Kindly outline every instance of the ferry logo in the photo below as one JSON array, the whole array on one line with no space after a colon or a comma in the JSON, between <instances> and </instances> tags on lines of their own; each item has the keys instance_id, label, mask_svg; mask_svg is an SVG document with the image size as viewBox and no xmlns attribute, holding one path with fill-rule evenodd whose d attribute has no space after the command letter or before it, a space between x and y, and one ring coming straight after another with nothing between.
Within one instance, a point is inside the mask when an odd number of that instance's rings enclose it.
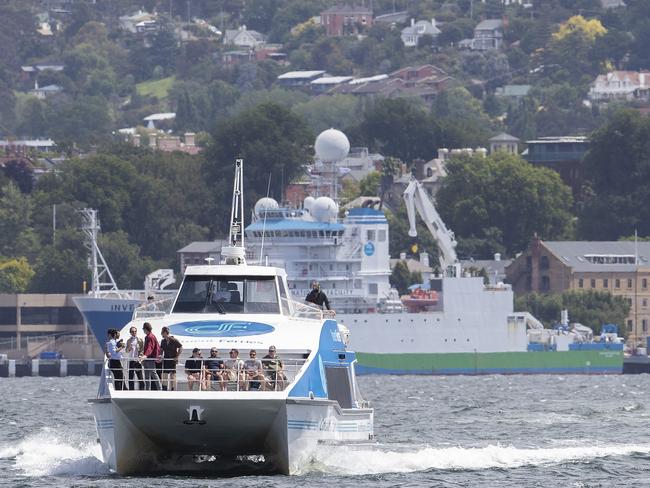
<instances>
[{"instance_id":1,"label":"ferry logo","mask_svg":"<svg viewBox=\"0 0 650 488\"><path fill-rule=\"evenodd\" d=\"M375 252L375 247L372 241L368 241L364 246L364 251L365 255L369 257L373 255Z\"/></svg>"},{"instance_id":2,"label":"ferry logo","mask_svg":"<svg viewBox=\"0 0 650 488\"><path fill-rule=\"evenodd\" d=\"M170 326L170 333L180 336L207 337L237 337L267 334L276 330L270 325L256 322L240 321L195 321L178 323Z\"/></svg>"}]
</instances>

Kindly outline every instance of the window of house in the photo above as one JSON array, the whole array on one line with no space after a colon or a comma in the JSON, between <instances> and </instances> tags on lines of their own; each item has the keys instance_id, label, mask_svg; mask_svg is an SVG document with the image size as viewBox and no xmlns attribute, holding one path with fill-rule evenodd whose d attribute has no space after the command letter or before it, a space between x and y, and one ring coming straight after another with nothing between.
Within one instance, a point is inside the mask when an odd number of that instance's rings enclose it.
<instances>
[{"instance_id":1,"label":"window of house","mask_svg":"<svg viewBox=\"0 0 650 488\"><path fill-rule=\"evenodd\" d=\"M583 288L584 286L584 281L581 277L578 281L578 286L579 288Z\"/></svg>"},{"instance_id":2,"label":"window of house","mask_svg":"<svg viewBox=\"0 0 650 488\"><path fill-rule=\"evenodd\" d=\"M609 283L608 280L609 279L603 279L603 286L604 288L608 288Z\"/></svg>"},{"instance_id":3,"label":"window of house","mask_svg":"<svg viewBox=\"0 0 650 488\"><path fill-rule=\"evenodd\" d=\"M632 288L632 279L628 279L627 282L627 288L630 289Z\"/></svg>"},{"instance_id":4,"label":"window of house","mask_svg":"<svg viewBox=\"0 0 650 488\"><path fill-rule=\"evenodd\" d=\"M648 330L648 326L647 321L648 320L644 319L642 321L642 330L643 332L647 332Z\"/></svg>"},{"instance_id":5,"label":"window of house","mask_svg":"<svg viewBox=\"0 0 650 488\"><path fill-rule=\"evenodd\" d=\"M620 288L620 279L615 279L615 288Z\"/></svg>"},{"instance_id":6,"label":"window of house","mask_svg":"<svg viewBox=\"0 0 650 488\"><path fill-rule=\"evenodd\" d=\"M596 286L596 280L591 278L590 283L591 288L595 288Z\"/></svg>"},{"instance_id":7,"label":"window of house","mask_svg":"<svg viewBox=\"0 0 650 488\"><path fill-rule=\"evenodd\" d=\"M647 299L644 298L642 301L642 305L643 307L647 307Z\"/></svg>"},{"instance_id":8,"label":"window of house","mask_svg":"<svg viewBox=\"0 0 650 488\"><path fill-rule=\"evenodd\" d=\"M529 270L533 269L532 268L532 256L527 256L526 259L526 268Z\"/></svg>"},{"instance_id":9,"label":"window of house","mask_svg":"<svg viewBox=\"0 0 650 488\"><path fill-rule=\"evenodd\" d=\"M630 319L628 319L627 322L627 329L628 331L632 331L633 327L633 321Z\"/></svg>"},{"instance_id":10,"label":"window of house","mask_svg":"<svg viewBox=\"0 0 650 488\"><path fill-rule=\"evenodd\" d=\"M548 276L542 276L541 279L540 288L541 286L541 291L548 291L550 288L550 280Z\"/></svg>"},{"instance_id":11,"label":"window of house","mask_svg":"<svg viewBox=\"0 0 650 488\"><path fill-rule=\"evenodd\" d=\"M648 281L646 278L643 278L642 281L642 287L643 289L647 289Z\"/></svg>"},{"instance_id":12,"label":"window of house","mask_svg":"<svg viewBox=\"0 0 650 488\"><path fill-rule=\"evenodd\" d=\"M549 261L547 256L541 256L540 261L540 268L543 269L548 269L549 267Z\"/></svg>"}]
</instances>

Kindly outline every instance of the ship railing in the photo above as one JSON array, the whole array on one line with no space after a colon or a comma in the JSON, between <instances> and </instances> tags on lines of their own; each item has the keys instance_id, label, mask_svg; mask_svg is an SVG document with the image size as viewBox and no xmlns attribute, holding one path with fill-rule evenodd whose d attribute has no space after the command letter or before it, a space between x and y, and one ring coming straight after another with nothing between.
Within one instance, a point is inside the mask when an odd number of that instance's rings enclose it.
<instances>
[{"instance_id":1,"label":"ship railing","mask_svg":"<svg viewBox=\"0 0 650 488\"><path fill-rule=\"evenodd\" d=\"M296 301L292 301L293 307L293 316L297 318L304 318L316 320L322 320L328 318L332 318L336 315L335 311L331 310L323 310L319 307L315 305Z\"/></svg>"},{"instance_id":2,"label":"ship railing","mask_svg":"<svg viewBox=\"0 0 650 488\"><path fill-rule=\"evenodd\" d=\"M268 362L262 359L263 370L255 371L249 371L244 368L234 369L220 368L216 370L209 370L206 366L206 358L198 358L202 361L200 369L188 371L184 365L177 364L171 369L165 369L163 361L154 359L121 359L118 363L106 360L104 367L104 372L106 384L112 385L114 390L141 390L233 392L246 391L284 391L291 385L306 362L307 359L281 358L282 366L279 370L271 368Z\"/></svg>"},{"instance_id":3,"label":"ship railing","mask_svg":"<svg viewBox=\"0 0 650 488\"><path fill-rule=\"evenodd\" d=\"M134 311L133 316L133 320L140 319L156 318L163 317L169 313L174 302L175 296L162 299L146 302L137 307Z\"/></svg>"}]
</instances>

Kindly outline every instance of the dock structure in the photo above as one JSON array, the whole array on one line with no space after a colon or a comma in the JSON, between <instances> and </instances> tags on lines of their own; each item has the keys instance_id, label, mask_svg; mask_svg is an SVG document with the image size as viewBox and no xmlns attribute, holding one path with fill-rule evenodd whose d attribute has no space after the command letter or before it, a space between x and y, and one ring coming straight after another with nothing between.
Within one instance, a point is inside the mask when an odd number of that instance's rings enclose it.
<instances>
[{"instance_id":1,"label":"dock structure","mask_svg":"<svg viewBox=\"0 0 650 488\"><path fill-rule=\"evenodd\" d=\"M0 378L29 377L55 377L78 376L100 376L103 364L102 360L98 359L6 359L0 361Z\"/></svg>"}]
</instances>

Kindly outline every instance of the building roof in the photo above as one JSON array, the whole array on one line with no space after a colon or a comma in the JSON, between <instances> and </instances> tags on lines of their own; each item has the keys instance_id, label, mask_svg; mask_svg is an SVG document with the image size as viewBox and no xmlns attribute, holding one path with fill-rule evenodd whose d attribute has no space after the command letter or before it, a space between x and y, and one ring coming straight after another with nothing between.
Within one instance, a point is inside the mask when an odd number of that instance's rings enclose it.
<instances>
[{"instance_id":1,"label":"building roof","mask_svg":"<svg viewBox=\"0 0 650 488\"><path fill-rule=\"evenodd\" d=\"M0 147L11 146L39 147L53 147L56 145L54 141L50 139L33 139L31 140L0 140Z\"/></svg>"},{"instance_id":2,"label":"building roof","mask_svg":"<svg viewBox=\"0 0 650 488\"><path fill-rule=\"evenodd\" d=\"M376 75L369 77L361 78L357 78L350 81L349 84L351 85L355 85L375 82L382 81L389 78L389 75L385 74L378 74L380 75Z\"/></svg>"},{"instance_id":3,"label":"building roof","mask_svg":"<svg viewBox=\"0 0 650 488\"><path fill-rule=\"evenodd\" d=\"M351 76L324 76L310 82L313 85L334 85L351 81L354 78Z\"/></svg>"},{"instance_id":4,"label":"building roof","mask_svg":"<svg viewBox=\"0 0 650 488\"><path fill-rule=\"evenodd\" d=\"M442 32L430 21L426 20L416 21L413 25L406 27L401 31L402 35L426 35L437 36Z\"/></svg>"},{"instance_id":5,"label":"building roof","mask_svg":"<svg viewBox=\"0 0 650 488\"><path fill-rule=\"evenodd\" d=\"M504 22L500 19L486 19L481 22L475 27L475 31L478 30L493 30L502 28Z\"/></svg>"},{"instance_id":6,"label":"building roof","mask_svg":"<svg viewBox=\"0 0 650 488\"><path fill-rule=\"evenodd\" d=\"M36 88L30 91L50 92L54 93L55 92L59 92L63 90L63 89L60 85L52 84L51 85L47 85L42 87Z\"/></svg>"},{"instance_id":7,"label":"building roof","mask_svg":"<svg viewBox=\"0 0 650 488\"><path fill-rule=\"evenodd\" d=\"M585 143L589 142L588 136L560 136L558 137L540 137L536 139L532 140L527 140L525 144L538 144L561 143Z\"/></svg>"},{"instance_id":8,"label":"building roof","mask_svg":"<svg viewBox=\"0 0 650 488\"><path fill-rule=\"evenodd\" d=\"M385 23L390 24L394 23L398 24L406 22L408 15L408 11L404 10L405 11L394 12L377 16L373 19L375 23Z\"/></svg>"},{"instance_id":9,"label":"building roof","mask_svg":"<svg viewBox=\"0 0 650 488\"><path fill-rule=\"evenodd\" d=\"M143 119L143 120L148 121L153 121L168 120L173 119L176 117L176 113L156 113L148 116Z\"/></svg>"},{"instance_id":10,"label":"building roof","mask_svg":"<svg viewBox=\"0 0 650 488\"><path fill-rule=\"evenodd\" d=\"M578 272L627 272L634 271L640 267L648 267L650 263L650 241L640 241L636 243L632 241L542 241L543 245L567 266ZM636 265L634 262L637 255Z\"/></svg>"},{"instance_id":11,"label":"building roof","mask_svg":"<svg viewBox=\"0 0 650 488\"><path fill-rule=\"evenodd\" d=\"M326 14L359 14L372 15L373 11L365 6L355 5L350 5L347 4L343 5L336 5L329 8L321 12L321 15Z\"/></svg>"},{"instance_id":12,"label":"building roof","mask_svg":"<svg viewBox=\"0 0 650 488\"><path fill-rule=\"evenodd\" d=\"M531 89L531 85L504 85L506 86L496 88L496 95L500 96L509 97L522 97L527 95Z\"/></svg>"},{"instance_id":13,"label":"building roof","mask_svg":"<svg viewBox=\"0 0 650 488\"><path fill-rule=\"evenodd\" d=\"M225 31L224 43L232 42L239 35L243 33L248 33L255 41L259 42L263 42L265 39L264 35L257 31L253 30L249 30L244 26L238 29L229 29Z\"/></svg>"},{"instance_id":14,"label":"building roof","mask_svg":"<svg viewBox=\"0 0 650 488\"><path fill-rule=\"evenodd\" d=\"M277 79L281 80L288 79L309 79L326 74L324 70L313 70L311 71L292 71L284 73L278 76Z\"/></svg>"},{"instance_id":15,"label":"building roof","mask_svg":"<svg viewBox=\"0 0 650 488\"><path fill-rule=\"evenodd\" d=\"M521 140L516 137L508 134L504 132L501 133L489 139L488 138L488 142L518 142Z\"/></svg>"}]
</instances>

